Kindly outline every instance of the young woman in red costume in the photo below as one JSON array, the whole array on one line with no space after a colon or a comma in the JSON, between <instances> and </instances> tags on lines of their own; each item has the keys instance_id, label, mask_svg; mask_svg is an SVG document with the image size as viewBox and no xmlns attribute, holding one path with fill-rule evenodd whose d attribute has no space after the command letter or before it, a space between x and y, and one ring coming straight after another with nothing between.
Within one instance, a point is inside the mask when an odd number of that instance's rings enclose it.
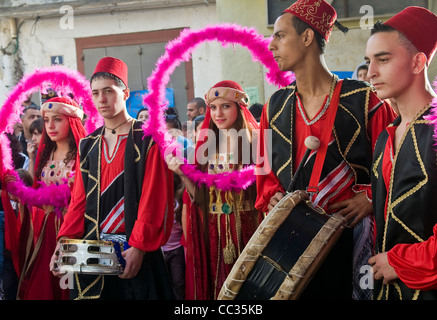
<instances>
[{"instance_id":1,"label":"young woman in red costume","mask_svg":"<svg viewBox=\"0 0 437 320\"><path fill-rule=\"evenodd\" d=\"M203 185L198 189L180 169L180 161L170 156L167 160L171 170L180 175L186 187L184 202L187 208L187 218L186 239L187 243L186 266L187 270L186 287L186 299L216 299L221 288L234 263L258 226L260 221L260 214L254 207L256 196L256 189L254 184L247 189L238 192L221 190L216 186L207 187ZM247 152L244 147L252 144L253 130L258 128L257 122L248 109L248 98L238 83L231 81L221 81L212 87L206 95L206 101L208 106L199 139L196 145L195 161L197 168L210 174L217 174L241 169L245 165L253 164L254 159L244 158L253 151ZM230 133L229 129L235 129L241 139L233 139L225 138L226 132Z\"/></svg>"},{"instance_id":2,"label":"young woman in red costume","mask_svg":"<svg viewBox=\"0 0 437 320\"><path fill-rule=\"evenodd\" d=\"M74 182L75 174L79 166L77 159L79 140L86 136L86 131L82 124L84 113L77 103L69 98L56 97L46 101L41 108L44 124L43 134L38 151L35 167L34 188L38 188L40 184L48 185L68 183L71 190ZM31 221L33 233L22 234L21 237L28 235L28 245L27 252L21 272L17 298L24 300L49 300L68 299L68 290L61 290L60 280L51 273L48 266L53 252L56 246L56 238L67 208L55 208L51 205L40 208L33 207Z\"/></svg>"}]
</instances>

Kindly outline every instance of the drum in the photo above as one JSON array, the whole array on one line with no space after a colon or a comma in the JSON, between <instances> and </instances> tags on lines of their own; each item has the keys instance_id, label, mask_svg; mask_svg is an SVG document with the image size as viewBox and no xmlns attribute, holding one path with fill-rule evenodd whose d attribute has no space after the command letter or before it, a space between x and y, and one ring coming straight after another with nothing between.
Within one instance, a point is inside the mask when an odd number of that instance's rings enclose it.
<instances>
[{"instance_id":1,"label":"drum","mask_svg":"<svg viewBox=\"0 0 437 320\"><path fill-rule=\"evenodd\" d=\"M91 240L65 239L60 240L60 244L57 261L55 261L56 270L63 270L80 274L101 275L120 275L123 271L123 264L121 260L121 249L120 245L111 241Z\"/></svg>"},{"instance_id":2,"label":"drum","mask_svg":"<svg viewBox=\"0 0 437 320\"><path fill-rule=\"evenodd\" d=\"M278 300L294 300L298 299L325 259L342 233L346 222L344 217L338 214L329 216L324 211L307 200L308 196L304 191L299 190L284 196L265 218L247 244L231 270L218 296L218 300L232 300L237 299L252 300L256 299L265 300L269 299Z\"/></svg>"}]
</instances>

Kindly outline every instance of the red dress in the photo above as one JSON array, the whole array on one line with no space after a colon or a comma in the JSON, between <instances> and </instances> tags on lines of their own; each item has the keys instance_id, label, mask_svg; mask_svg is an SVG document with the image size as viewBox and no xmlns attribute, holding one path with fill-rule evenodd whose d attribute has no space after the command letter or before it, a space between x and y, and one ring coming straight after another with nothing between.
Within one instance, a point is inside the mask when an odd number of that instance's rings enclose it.
<instances>
[{"instance_id":1,"label":"red dress","mask_svg":"<svg viewBox=\"0 0 437 320\"><path fill-rule=\"evenodd\" d=\"M206 190L209 194L209 209L207 228L208 239L204 239L204 216L200 207L197 203L191 201L187 192L184 197L184 203L187 207L187 230L186 279L186 300L205 300L216 299L223 285L235 262L259 225L260 221L260 215L253 205L255 199L250 199L248 191L243 190L238 193L219 190L214 187L210 187Z\"/></svg>"},{"instance_id":2,"label":"red dress","mask_svg":"<svg viewBox=\"0 0 437 320\"><path fill-rule=\"evenodd\" d=\"M67 208L59 208L55 211L52 206L41 209L33 206L32 213L32 220L33 242L30 250L26 257L20 279L18 290L18 299L25 300L69 300L69 290L61 288L61 279L53 275L48 266L56 246L56 241L58 232L63 222L63 216ZM63 179L69 179L70 187L72 187L74 180L74 160L67 165L62 161L49 161L42 170L41 179L46 185L61 183ZM25 213L30 213L26 209Z\"/></svg>"}]
</instances>

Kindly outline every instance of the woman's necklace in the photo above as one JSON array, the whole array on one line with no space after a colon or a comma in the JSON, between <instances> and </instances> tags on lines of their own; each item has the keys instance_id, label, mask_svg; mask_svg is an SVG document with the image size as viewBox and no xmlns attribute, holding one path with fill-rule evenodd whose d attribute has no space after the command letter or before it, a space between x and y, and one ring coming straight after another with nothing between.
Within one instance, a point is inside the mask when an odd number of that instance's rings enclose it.
<instances>
[{"instance_id":1,"label":"woman's necklace","mask_svg":"<svg viewBox=\"0 0 437 320\"><path fill-rule=\"evenodd\" d=\"M130 117L127 119L122 123L114 128L110 128L105 125L105 128L111 130L112 134L116 134L116 129L118 128L130 120L131 119Z\"/></svg>"}]
</instances>

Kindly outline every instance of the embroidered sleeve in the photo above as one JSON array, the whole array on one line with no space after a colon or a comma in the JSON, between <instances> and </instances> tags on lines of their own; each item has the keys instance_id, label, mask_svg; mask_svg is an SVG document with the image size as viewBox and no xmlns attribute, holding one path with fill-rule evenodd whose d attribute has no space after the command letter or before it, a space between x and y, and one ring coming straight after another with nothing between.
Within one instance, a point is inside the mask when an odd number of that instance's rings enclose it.
<instances>
[{"instance_id":1,"label":"embroidered sleeve","mask_svg":"<svg viewBox=\"0 0 437 320\"><path fill-rule=\"evenodd\" d=\"M137 218L129 240L129 244L143 251L148 252L154 251L158 249L167 242L170 235L174 219L174 202L173 179L173 174L167 167L161 156L158 145L155 144L150 150L146 162L146 172L144 176L143 188L139 205Z\"/></svg>"}]
</instances>

